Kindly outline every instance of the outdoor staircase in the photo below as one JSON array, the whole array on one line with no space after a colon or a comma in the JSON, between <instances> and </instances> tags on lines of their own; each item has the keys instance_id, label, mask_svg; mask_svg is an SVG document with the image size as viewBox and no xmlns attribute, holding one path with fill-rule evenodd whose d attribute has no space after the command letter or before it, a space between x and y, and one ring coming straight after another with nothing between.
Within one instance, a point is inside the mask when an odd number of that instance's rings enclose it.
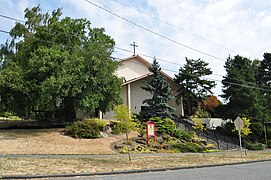
<instances>
[{"instance_id":1,"label":"outdoor staircase","mask_svg":"<svg viewBox=\"0 0 271 180\"><path fill-rule=\"evenodd\" d=\"M207 143L214 144L216 145L218 149L223 150L225 150L236 149L240 147L239 144L238 137L234 138L227 136L221 134L214 130L210 130L208 129L198 134L200 138L206 139ZM178 119L174 121L177 125L177 127L183 128L187 130L193 130L192 125L193 127L193 123L189 120L185 119Z\"/></svg>"}]
</instances>

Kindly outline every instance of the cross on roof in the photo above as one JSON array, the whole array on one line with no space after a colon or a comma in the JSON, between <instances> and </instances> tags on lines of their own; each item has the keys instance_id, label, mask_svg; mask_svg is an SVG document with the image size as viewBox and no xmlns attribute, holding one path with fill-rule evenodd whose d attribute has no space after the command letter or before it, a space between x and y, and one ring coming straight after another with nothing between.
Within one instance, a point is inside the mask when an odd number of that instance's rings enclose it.
<instances>
[{"instance_id":1,"label":"cross on roof","mask_svg":"<svg viewBox=\"0 0 271 180\"><path fill-rule=\"evenodd\" d=\"M133 52L135 56L135 48L139 46L135 44L135 42L132 43L134 44L130 44L132 47L133 45Z\"/></svg>"}]
</instances>

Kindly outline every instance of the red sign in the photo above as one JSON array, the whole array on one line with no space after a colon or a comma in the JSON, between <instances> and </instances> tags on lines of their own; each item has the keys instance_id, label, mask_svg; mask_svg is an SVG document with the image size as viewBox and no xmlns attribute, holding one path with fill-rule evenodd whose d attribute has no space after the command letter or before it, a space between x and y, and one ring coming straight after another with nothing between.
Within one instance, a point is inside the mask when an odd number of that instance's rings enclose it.
<instances>
[{"instance_id":1,"label":"red sign","mask_svg":"<svg viewBox=\"0 0 271 180\"><path fill-rule=\"evenodd\" d=\"M149 143L149 139L152 137L154 137L154 141L156 141L156 126L155 122L149 121L146 123L146 131L147 139L147 143Z\"/></svg>"}]
</instances>

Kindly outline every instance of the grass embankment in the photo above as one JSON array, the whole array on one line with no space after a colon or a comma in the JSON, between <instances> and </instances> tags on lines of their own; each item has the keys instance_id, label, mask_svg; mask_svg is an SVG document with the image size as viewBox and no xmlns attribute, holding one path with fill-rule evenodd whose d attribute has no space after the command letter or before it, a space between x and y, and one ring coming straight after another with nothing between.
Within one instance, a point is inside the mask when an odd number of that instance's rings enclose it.
<instances>
[{"instance_id":1,"label":"grass embankment","mask_svg":"<svg viewBox=\"0 0 271 180\"><path fill-rule=\"evenodd\" d=\"M191 166L195 166L213 164L233 163L238 162L243 162L255 160L270 159L271 157L271 151L259 151L255 152L249 151L242 159L240 156L240 152L236 151L230 152L207 153L204 158L203 154L172 154L169 156L148 156L132 157L132 161L130 162L127 157L103 158L78 158L74 159L64 158L44 158L40 159L36 158L2 158L0 162L0 175L26 175L49 174L74 173L99 172L103 172L125 170L135 170L139 169L160 168L180 167Z\"/></svg>"},{"instance_id":2,"label":"grass embankment","mask_svg":"<svg viewBox=\"0 0 271 180\"><path fill-rule=\"evenodd\" d=\"M238 162L265 159L271 159L271 151L258 151L256 152L250 151L241 159L239 151L234 151L230 152L205 153L205 158L202 153L196 154L184 154L180 153L163 156L156 156L153 154L146 156L142 156L132 157L131 163L126 156L105 158L97 158L90 156L87 158L32 158L0 158L0 175L26 175L49 174L74 173L112 171L157 168L166 168L175 167L194 166L212 164L218 164ZM0 130L0 154L67 154L117 154L110 147L112 143L125 139L125 135L113 135L107 138L89 139L76 139L63 135L63 129L49 129L39 130L41 129L19 130ZM137 133L132 133L128 136L133 137L137 136Z\"/></svg>"}]
</instances>

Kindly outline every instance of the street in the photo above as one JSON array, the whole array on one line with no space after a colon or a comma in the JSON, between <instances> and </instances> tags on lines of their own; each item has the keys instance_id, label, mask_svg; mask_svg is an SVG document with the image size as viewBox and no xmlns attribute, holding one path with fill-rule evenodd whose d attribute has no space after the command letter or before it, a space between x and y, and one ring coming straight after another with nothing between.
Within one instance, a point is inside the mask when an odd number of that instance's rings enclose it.
<instances>
[{"instance_id":1,"label":"street","mask_svg":"<svg viewBox=\"0 0 271 180\"><path fill-rule=\"evenodd\" d=\"M246 164L232 165L212 167L200 168L171 171L151 172L147 173L127 174L102 176L86 177L68 178L64 178L72 180L78 179L83 180L89 179L90 180L128 180L126 179L133 180L162 180L166 179L167 180L175 180L179 179L186 180L194 180L192 179L201 180L258 180L267 180L271 179L271 173L270 169L271 165L271 161L266 161L264 162L250 163Z\"/></svg>"}]
</instances>

